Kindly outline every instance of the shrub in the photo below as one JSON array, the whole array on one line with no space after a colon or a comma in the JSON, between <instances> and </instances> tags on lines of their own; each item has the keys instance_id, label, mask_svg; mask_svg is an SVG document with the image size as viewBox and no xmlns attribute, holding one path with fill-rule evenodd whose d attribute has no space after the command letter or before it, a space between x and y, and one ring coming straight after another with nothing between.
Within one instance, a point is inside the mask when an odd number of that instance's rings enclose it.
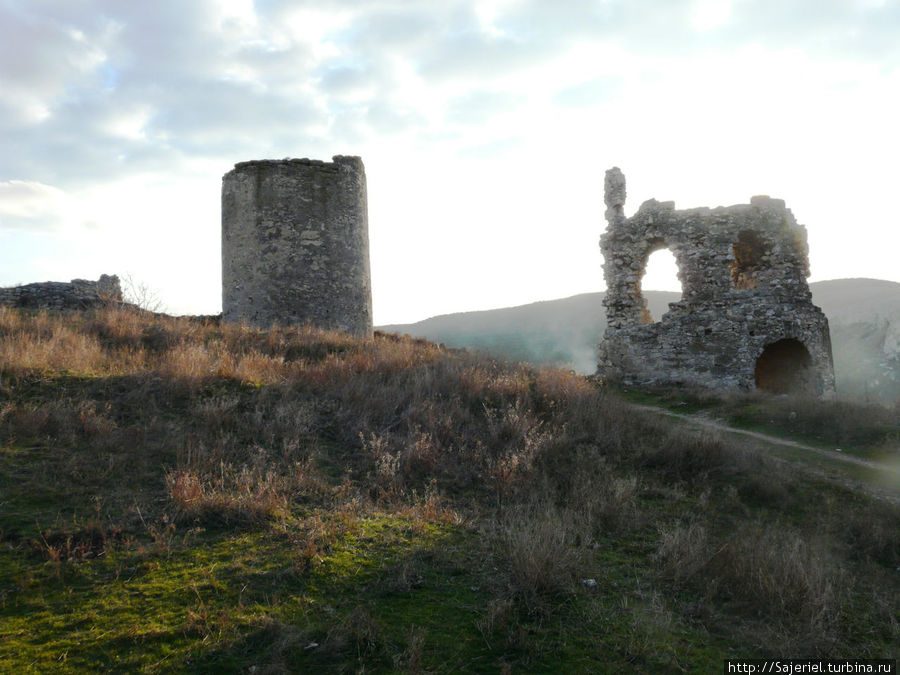
<instances>
[{"instance_id":1,"label":"shrub","mask_svg":"<svg viewBox=\"0 0 900 675\"><path fill-rule=\"evenodd\" d=\"M734 603L752 615L760 615L789 622L800 622L809 632L824 636L833 629L840 607L841 571L832 555L819 539L802 536L797 532L775 524L756 525L730 536L720 543L714 543L703 526L697 522L662 530L656 554L664 576L677 582L693 581L702 582L707 600L716 598Z\"/></svg>"},{"instance_id":2,"label":"shrub","mask_svg":"<svg viewBox=\"0 0 900 675\"><path fill-rule=\"evenodd\" d=\"M578 571L583 561L589 539L583 535L577 515L571 511L559 508L543 499L508 509L500 520L495 535L508 568L511 597L530 614L546 612L550 600L573 591Z\"/></svg>"},{"instance_id":3,"label":"shrub","mask_svg":"<svg viewBox=\"0 0 900 675\"><path fill-rule=\"evenodd\" d=\"M705 476L730 464L737 465L739 460L733 448L726 445L718 432L708 430L698 431L675 427L671 427L658 437L650 437L644 441L640 460L643 465L658 470L671 479L680 480L694 480Z\"/></svg>"}]
</instances>

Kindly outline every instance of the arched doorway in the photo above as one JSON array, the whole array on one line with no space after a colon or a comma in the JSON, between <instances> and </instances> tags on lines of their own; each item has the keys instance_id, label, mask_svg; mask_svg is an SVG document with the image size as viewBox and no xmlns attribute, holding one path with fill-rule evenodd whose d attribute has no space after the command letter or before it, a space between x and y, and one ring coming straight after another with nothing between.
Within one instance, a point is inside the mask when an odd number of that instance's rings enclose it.
<instances>
[{"instance_id":1,"label":"arched doorway","mask_svg":"<svg viewBox=\"0 0 900 675\"><path fill-rule=\"evenodd\" d=\"M757 389L778 394L816 394L815 375L810 354L802 342L791 338L776 341L766 346L755 365L755 383Z\"/></svg>"}]
</instances>

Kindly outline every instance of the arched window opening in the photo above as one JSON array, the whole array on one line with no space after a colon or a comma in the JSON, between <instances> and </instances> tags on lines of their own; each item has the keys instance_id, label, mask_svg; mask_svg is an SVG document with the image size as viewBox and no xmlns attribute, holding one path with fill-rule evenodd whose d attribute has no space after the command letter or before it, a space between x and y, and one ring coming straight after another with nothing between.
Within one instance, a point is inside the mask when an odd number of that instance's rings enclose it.
<instances>
[{"instance_id":1,"label":"arched window opening","mask_svg":"<svg viewBox=\"0 0 900 675\"><path fill-rule=\"evenodd\" d=\"M755 365L755 382L757 389L778 394L816 394L815 375L810 354L804 345L796 339L782 339L766 346Z\"/></svg>"},{"instance_id":2,"label":"arched window opening","mask_svg":"<svg viewBox=\"0 0 900 675\"><path fill-rule=\"evenodd\" d=\"M771 247L758 233L752 230L739 231L737 240L733 245L733 254L734 258L731 262L731 274L735 290L748 290L756 288L759 282L758 273L765 265L765 258L768 254Z\"/></svg>"},{"instance_id":3,"label":"arched window opening","mask_svg":"<svg viewBox=\"0 0 900 675\"><path fill-rule=\"evenodd\" d=\"M679 268L675 257L672 251L666 248L662 248L652 253L648 258L641 281L641 287L645 305L642 319L644 323L653 323L659 321L668 310L668 304L681 300L682 286L678 276ZM657 291L648 297L645 291Z\"/></svg>"}]
</instances>

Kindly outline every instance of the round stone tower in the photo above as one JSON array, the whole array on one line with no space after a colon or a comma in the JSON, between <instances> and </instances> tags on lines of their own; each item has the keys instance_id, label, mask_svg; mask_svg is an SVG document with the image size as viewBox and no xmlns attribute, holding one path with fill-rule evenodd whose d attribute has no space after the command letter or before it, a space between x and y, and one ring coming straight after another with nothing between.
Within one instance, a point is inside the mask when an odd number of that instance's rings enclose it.
<instances>
[{"instance_id":1,"label":"round stone tower","mask_svg":"<svg viewBox=\"0 0 900 675\"><path fill-rule=\"evenodd\" d=\"M222 251L223 319L264 328L274 323L285 325L310 324L320 328L341 330L361 337L373 336L365 170L360 157L335 156L332 163L306 159L262 160L239 163L222 178Z\"/></svg>"}]
</instances>

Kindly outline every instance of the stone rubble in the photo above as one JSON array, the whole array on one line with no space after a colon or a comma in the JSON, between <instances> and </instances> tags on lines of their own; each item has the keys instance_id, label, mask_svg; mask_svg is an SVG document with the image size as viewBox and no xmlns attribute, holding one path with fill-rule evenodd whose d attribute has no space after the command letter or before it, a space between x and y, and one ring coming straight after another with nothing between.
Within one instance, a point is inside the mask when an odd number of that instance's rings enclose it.
<instances>
[{"instance_id":1,"label":"stone rubble","mask_svg":"<svg viewBox=\"0 0 900 675\"><path fill-rule=\"evenodd\" d=\"M124 301L118 276L102 274L98 281L75 279L70 282L42 282L4 288L0 288L0 306L10 306L19 308L60 310L83 309L120 304Z\"/></svg>"}]
</instances>

